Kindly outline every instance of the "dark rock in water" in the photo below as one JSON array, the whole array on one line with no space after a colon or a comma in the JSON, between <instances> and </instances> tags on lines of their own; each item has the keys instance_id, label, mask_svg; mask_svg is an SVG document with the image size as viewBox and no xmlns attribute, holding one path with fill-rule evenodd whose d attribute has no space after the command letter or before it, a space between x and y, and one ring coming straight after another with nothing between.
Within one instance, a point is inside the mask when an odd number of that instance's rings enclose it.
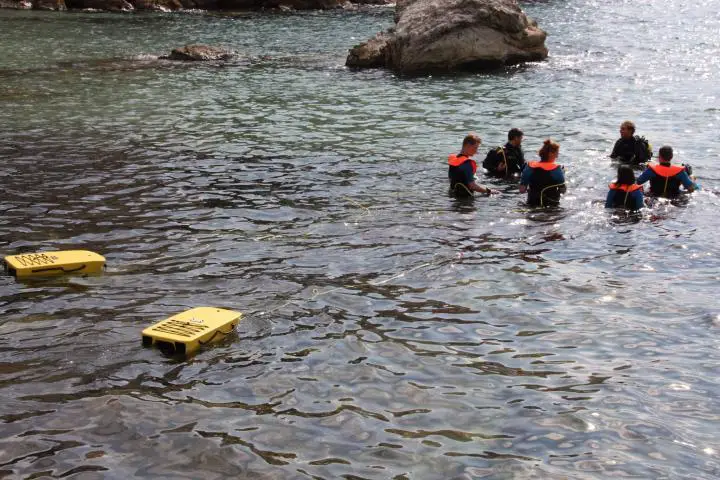
<instances>
[{"instance_id":1,"label":"dark rock in water","mask_svg":"<svg viewBox=\"0 0 720 480\"><path fill-rule=\"evenodd\" d=\"M538 27L536 22L528 18L520 8L515 0L447 0L440 2L433 0L398 0L396 10L394 27L370 40L351 49L346 62L347 66L362 68L385 67L400 73L417 73L471 69L483 69L545 59L548 53L545 43L546 33Z\"/></svg>"},{"instance_id":2,"label":"dark rock in water","mask_svg":"<svg viewBox=\"0 0 720 480\"><path fill-rule=\"evenodd\" d=\"M27 10L34 8L32 2L29 0L0 0L0 8Z\"/></svg>"},{"instance_id":3,"label":"dark rock in water","mask_svg":"<svg viewBox=\"0 0 720 480\"><path fill-rule=\"evenodd\" d=\"M374 68L385 67L387 63L386 53L388 44L391 38L391 34L384 32L380 32L373 38L361 44L357 45L350 50L346 61L346 65L361 68Z\"/></svg>"},{"instance_id":4,"label":"dark rock in water","mask_svg":"<svg viewBox=\"0 0 720 480\"><path fill-rule=\"evenodd\" d=\"M163 59L182 61L208 61L227 60L233 58L235 55L227 50L217 47L205 45L189 45L179 48L173 49L169 56L159 57Z\"/></svg>"},{"instance_id":5,"label":"dark rock in water","mask_svg":"<svg viewBox=\"0 0 720 480\"><path fill-rule=\"evenodd\" d=\"M65 0L68 9L96 10L100 10L118 12L125 12L134 11L135 7L129 2L125 0Z\"/></svg>"},{"instance_id":6,"label":"dark rock in water","mask_svg":"<svg viewBox=\"0 0 720 480\"><path fill-rule=\"evenodd\" d=\"M33 0L32 4L32 8L38 10L61 11L67 10L67 8L64 0Z\"/></svg>"},{"instance_id":7,"label":"dark rock in water","mask_svg":"<svg viewBox=\"0 0 720 480\"><path fill-rule=\"evenodd\" d=\"M133 0L133 4L136 10L141 11L159 11L164 12L180 10L186 8L180 0Z\"/></svg>"},{"instance_id":8,"label":"dark rock in water","mask_svg":"<svg viewBox=\"0 0 720 480\"><path fill-rule=\"evenodd\" d=\"M248 10L255 9L278 9L287 11L292 10L332 9L345 7L349 2L346 0L218 0L218 8L226 10L240 10L244 9Z\"/></svg>"}]
</instances>

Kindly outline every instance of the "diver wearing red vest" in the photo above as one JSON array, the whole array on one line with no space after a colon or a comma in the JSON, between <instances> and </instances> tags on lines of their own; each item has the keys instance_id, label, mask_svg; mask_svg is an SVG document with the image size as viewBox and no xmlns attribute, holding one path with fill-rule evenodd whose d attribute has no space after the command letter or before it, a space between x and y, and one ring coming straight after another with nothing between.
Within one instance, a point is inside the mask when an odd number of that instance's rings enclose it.
<instances>
[{"instance_id":1,"label":"diver wearing red vest","mask_svg":"<svg viewBox=\"0 0 720 480\"><path fill-rule=\"evenodd\" d=\"M642 184L650 180L650 193L657 196L668 197L677 196L680 192L680 185L682 184L688 192L692 192L700 187L691 180L684 165L671 165L671 161L673 157L673 149L669 146L664 146L660 148L658 156L659 164L652 164L637 178L637 184Z\"/></svg>"},{"instance_id":2,"label":"diver wearing red vest","mask_svg":"<svg viewBox=\"0 0 720 480\"><path fill-rule=\"evenodd\" d=\"M606 199L605 208L624 208L630 210L640 210L644 205L644 200L643 187L636 184L633 169L627 165L620 165L618 168L617 181L609 185L609 190Z\"/></svg>"},{"instance_id":3,"label":"diver wearing red vest","mask_svg":"<svg viewBox=\"0 0 720 480\"><path fill-rule=\"evenodd\" d=\"M547 138L538 153L541 162L529 162L522 173L520 181L520 193L528 193L527 202L529 206L550 206L559 204L560 196L566 191L563 167L555 162L559 154L559 144Z\"/></svg>"},{"instance_id":4,"label":"diver wearing red vest","mask_svg":"<svg viewBox=\"0 0 720 480\"><path fill-rule=\"evenodd\" d=\"M483 186L476 183L475 174L477 170L477 164L471 157L476 154L481 143L480 137L476 134L470 133L464 138L461 151L458 155L452 154L448 157L448 175L450 183L450 193L454 194L459 197L472 197L474 192L479 192L488 195L495 192L489 188Z\"/></svg>"}]
</instances>

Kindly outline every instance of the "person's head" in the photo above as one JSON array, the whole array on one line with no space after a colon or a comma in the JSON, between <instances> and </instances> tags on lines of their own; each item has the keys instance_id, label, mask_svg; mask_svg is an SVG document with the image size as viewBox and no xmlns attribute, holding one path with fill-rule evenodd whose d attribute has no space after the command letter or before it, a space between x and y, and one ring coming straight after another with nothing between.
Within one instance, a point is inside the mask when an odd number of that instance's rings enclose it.
<instances>
[{"instance_id":1,"label":"person's head","mask_svg":"<svg viewBox=\"0 0 720 480\"><path fill-rule=\"evenodd\" d=\"M542 148L537 152L542 162L549 162L553 161L558 157L560 145L550 139L546 139L543 144Z\"/></svg>"},{"instance_id":2,"label":"person's head","mask_svg":"<svg viewBox=\"0 0 720 480\"><path fill-rule=\"evenodd\" d=\"M620 127L620 134L622 138L631 138L635 133L636 127L635 129L635 124L631 121L628 120L623 122Z\"/></svg>"},{"instance_id":3,"label":"person's head","mask_svg":"<svg viewBox=\"0 0 720 480\"><path fill-rule=\"evenodd\" d=\"M471 156L475 154L481 144L481 138L476 134L471 132L463 139L462 152L467 155Z\"/></svg>"},{"instance_id":4,"label":"person's head","mask_svg":"<svg viewBox=\"0 0 720 480\"><path fill-rule=\"evenodd\" d=\"M512 128L508 133L508 142L517 147L518 145L519 147L522 142L522 140L524 135L522 131L520 129L516 128Z\"/></svg>"},{"instance_id":5,"label":"person's head","mask_svg":"<svg viewBox=\"0 0 720 480\"><path fill-rule=\"evenodd\" d=\"M659 150L658 157L659 155L659 162L668 164L671 163L672 157L673 159L673 150L671 146L662 146Z\"/></svg>"},{"instance_id":6,"label":"person's head","mask_svg":"<svg viewBox=\"0 0 720 480\"><path fill-rule=\"evenodd\" d=\"M630 166L626 165L619 165L617 173L617 184L624 185L631 185L635 184L635 175L633 170Z\"/></svg>"}]
</instances>

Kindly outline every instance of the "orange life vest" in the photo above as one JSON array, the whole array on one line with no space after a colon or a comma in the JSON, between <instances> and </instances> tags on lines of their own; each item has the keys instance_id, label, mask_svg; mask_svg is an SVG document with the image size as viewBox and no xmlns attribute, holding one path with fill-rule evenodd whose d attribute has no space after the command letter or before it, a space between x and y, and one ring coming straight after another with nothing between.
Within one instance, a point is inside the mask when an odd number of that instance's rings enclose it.
<instances>
[{"instance_id":1,"label":"orange life vest","mask_svg":"<svg viewBox=\"0 0 720 480\"><path fill-rule=\"evenodd\" d=\"M671 165L653 164L648 167L652 170L658 175L664 177L672 177L678 174L686 168L681 165Z\"/></svg>"},{"instance_id":2,"label":"orange life vest","mask_svg":"<svg viewBox=\"0 0 720 480\"><path fill-rule=\"evenodd\" d=\"M457 167L463 164L464 162L469 161L471 162L472 170L473 174L475 174L477 170L477 165L475 161L466 155L462 154L457 155L451 154L448 158L448 165L452 167Z\"/></svg>"},{"instance_id":3,"label":"orange life vest","mask_svg":"<svg viewBox=\"0 0 720 480\"><path fill-rule=\"evenodd\" d=\"M559 167L560 167L560 165L555 163L556 162L540 162L536 161L534 162L529 162L528 165L531 168L539 168L546 171L551 171Z\"/></svg>"},{"instance_id":4,"label":"orange life vest","mask_svg":"<svg viewBox=\"0 0 720 480\"><path fill-rule=\"evenodd\" d=\"M618 190L623 191L627 193L630 193L639 189L643 189L642 185L640 185L634 184L630 185L611 183L609 186L610 190Z\"/></svg>"},{"instance_id":5,"label":"orange life vest","mask_svg":"<svg viewBox=\"0 0 720 480\"><path fill-rule=\"evenodd\" d=\"M681 182L678 175L686 169L681 165L671 165L653 164L648 167L657 175L655 177L650 179L650 192L656 195L667 196L675 196L679 194Z\"/></svg>"}]
</instances>

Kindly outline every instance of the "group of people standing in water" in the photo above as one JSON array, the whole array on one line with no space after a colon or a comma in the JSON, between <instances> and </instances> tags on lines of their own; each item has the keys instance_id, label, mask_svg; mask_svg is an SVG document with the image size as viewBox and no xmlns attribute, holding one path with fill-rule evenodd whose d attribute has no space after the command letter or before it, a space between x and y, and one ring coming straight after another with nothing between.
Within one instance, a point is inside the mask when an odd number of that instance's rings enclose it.
<instances>
[{"instance_id":1,"label":"group of people standing in water","mask_svg":"<svg viewBox=\"0 0 720 480\"><path fill-rule=\"evenodd\" d=\"M606 208L623 208L629 210L638 210L644 206L643 183L650 182L649 193L654 196L673 197L681 193L681 184L689 193L700 187L691 179L692 171L690 165L672 165L673 148L665 145L658 150L658 163L648 163L653 154L650 144L642 137L635 135L635 125L630 120L621 123L620 132L621 138L616 141L610 158L619 163L616 181L610 184L605 204ZM503 146L490 150L482 163L485 174L492 177L508 179L519 179L520 193L527 193L528 206L555 206L559 204L561 196L566 191L564 167L556 162L561 146L550 139L545 140L538 153L539 161L526 162L522 148L523 132L515 127L508 132L508 142ZM448 156L450 193L458 197L472 197L476 192L488 195L498 192L477 182L477 163L472 157L476 155L482 142L478 134L470 133L464 138L460 152ZM636 180L634 172L635 168L645 168Z\"/></svg>"}]
</instances>

